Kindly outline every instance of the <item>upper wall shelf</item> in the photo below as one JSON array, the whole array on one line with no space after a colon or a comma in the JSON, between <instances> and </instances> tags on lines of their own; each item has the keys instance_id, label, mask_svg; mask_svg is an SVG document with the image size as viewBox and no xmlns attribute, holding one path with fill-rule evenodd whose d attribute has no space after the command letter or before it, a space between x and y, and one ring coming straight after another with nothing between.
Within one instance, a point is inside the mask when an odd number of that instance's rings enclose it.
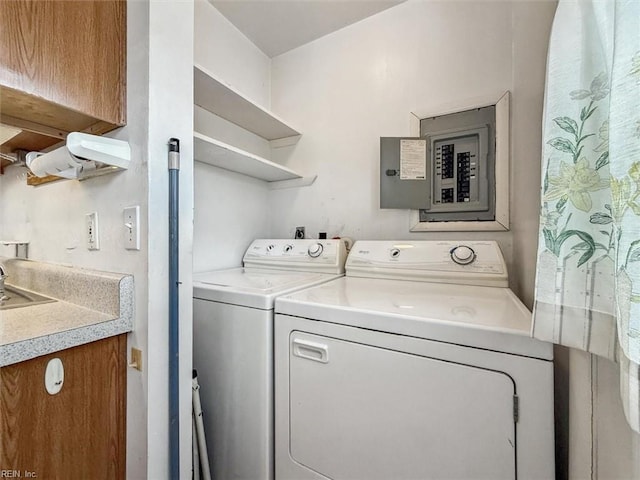
<instances>
[{"instance_id":1,"label":"upper wall shelf","mask_svg":"<svg viewBox=\"0 0 640 480\"><path fill-rule=\"evenodd\" d=\"M300 133L276 116L226 84L197 63L194 67L194 103L199 106L255 134L268 140L273 140L300 135Z\"/></svg>"}]
</instances>

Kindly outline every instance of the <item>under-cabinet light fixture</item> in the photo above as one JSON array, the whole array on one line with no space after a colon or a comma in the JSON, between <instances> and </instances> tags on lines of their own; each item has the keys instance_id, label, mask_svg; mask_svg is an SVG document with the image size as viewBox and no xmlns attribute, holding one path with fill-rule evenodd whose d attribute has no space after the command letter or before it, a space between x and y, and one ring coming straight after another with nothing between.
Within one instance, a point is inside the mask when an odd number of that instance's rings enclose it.
<instances>
[{"instance_id":1,"label":"under-cabinet light fixture","mask_svg":"<svg viewBox=\"0 0 640 480\"><path fill-rule=\"evenodd\" d=\"M76 179L81 180L92 177L127 169L130 162L130 147L128 142L116 139L77 132L72 132L67 137L65 146L47 153L35 152L28 153L26 157L26 164L33 174L39 177L45 177L51 175L69 179Z\"/></svg>"}]
</instances>

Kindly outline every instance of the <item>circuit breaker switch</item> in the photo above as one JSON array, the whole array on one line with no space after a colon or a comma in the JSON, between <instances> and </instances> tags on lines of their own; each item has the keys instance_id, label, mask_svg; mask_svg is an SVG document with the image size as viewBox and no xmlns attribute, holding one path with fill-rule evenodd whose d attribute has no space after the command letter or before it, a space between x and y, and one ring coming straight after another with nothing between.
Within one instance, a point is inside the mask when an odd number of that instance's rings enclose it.
<instances>
[{"instance_id":1,"label":"circuit breaker switch","mask_svg":"<svg viewBox=\"0 0 640 480\"><path fill-rule=\"evenodd\" d=\"M471 161L471 159L487 159L488 129L485 125L474 128L430 136L436 164L440 161L442 165L441 169L435 169L432 182L433 201L431 206L428 210L432 212L455 212L482 211L488 209L488 195L486 189L486 182L480 182L481 178L477 174L478 169L477 160Z\"/></svg>"}]
</instances>

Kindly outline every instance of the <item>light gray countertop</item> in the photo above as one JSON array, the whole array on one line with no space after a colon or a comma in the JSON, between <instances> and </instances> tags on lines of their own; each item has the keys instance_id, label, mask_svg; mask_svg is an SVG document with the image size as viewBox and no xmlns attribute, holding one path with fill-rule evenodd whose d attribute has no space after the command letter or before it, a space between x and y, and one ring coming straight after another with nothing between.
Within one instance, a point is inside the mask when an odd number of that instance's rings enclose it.
<instances>
[{"instance_id":1,"label":"light gray countertop","mask_svg":"<svg viewBox=\"0 0 640 480\"><path fill-rule=\"evenodd\" d=\"M134 308L134 284L132 275L117 274L18 259L0 258L8 272L7 284L54 298L55 302L4 310L0 310L0 367L16 363L50 353L132 331Z\"/></svg>"}]
</instances>

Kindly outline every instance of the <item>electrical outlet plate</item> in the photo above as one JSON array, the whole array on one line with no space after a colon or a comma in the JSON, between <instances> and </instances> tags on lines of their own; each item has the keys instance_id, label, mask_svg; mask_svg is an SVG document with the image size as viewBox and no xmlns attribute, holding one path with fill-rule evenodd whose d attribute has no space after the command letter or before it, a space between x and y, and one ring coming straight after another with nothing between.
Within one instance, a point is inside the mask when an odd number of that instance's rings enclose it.
<instances>
[{"instance_id":1,"label":"electrical outlet plate","mask_svg":"<svg viewBox=\"0 0 640 480\"><path fill-rule=\"evenodd\" d=\"M140 250L140 233L139 229L140 225L139 216L139 206L126 207L123 212L124 220L124 241L125 249L132 250Z\"/></svg>"},{"instance_id":2,"label":"electrical outlet plate","mask_svg":"<svg viewBox=\"0 0 640 480\"><path fill-rule=\"evenodd\" d=\"M136 369L140 371L142 371L142 351L139 349L132 347L131 350L131 362L129 366Z\"/></svg>"},{"instance_id":3,"label":"electrical outlet plate","mask_svg":"<svg viewBox=\"0 0 640 480\"><path fill-rule=\"evenodd\" d=\"M296 227L295 232L294 238L297 239L304 239L305 237L305 227L303 226L299 227Z\"/></svg>"},{"instance_id":4,"label":"electrical outlet plate","mask_svg":"<svg viewBox=\"0 0 640 480\"><path fill-rule=\"evenodd\" d=\"M97 212L93 212L86 215L86 236L87 246L88 250L99 250L100 246L99 245L98 215Z\"/></svg>"}]
</instances>

